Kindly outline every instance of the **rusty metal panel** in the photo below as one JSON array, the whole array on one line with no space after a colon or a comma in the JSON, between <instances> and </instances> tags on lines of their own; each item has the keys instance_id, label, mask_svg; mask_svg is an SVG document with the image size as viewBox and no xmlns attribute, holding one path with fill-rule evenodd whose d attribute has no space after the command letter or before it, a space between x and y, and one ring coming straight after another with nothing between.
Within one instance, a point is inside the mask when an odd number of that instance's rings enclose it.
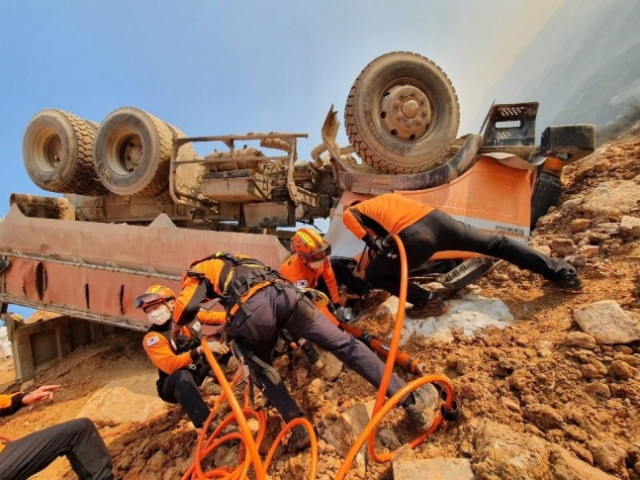
<instances>
[{"instance_id":1,"label":"rusty metal panel","mask_svg":"<svg viewBox=\"0 0 640 480\"><path fill-rule=\"evenodd\" d=\"M13 303L104 323L142 330L148 326L141 311L134 308L134 299L151 284L162 283L178 291L178 280L183 269L194 260L218 251L248 254L277 269L289 253L274 236L221 232L198 231L176 228L167 216L161 216L148 227L39 219L24 217L15 205L9 215L0 221L0 257L9 261L8 267L0 273L0 302Z\"/></svg>"},{"instance_id":2,"label":"rusty metal panel","mask_svg":"<svg viewBox=\"0 0 640 480\"><path fill-rule=\"evenodd\" d=\"M15 252L40 255L46 257L72 260L76 259L88 264L122 267L142 271L180 275L182 269L194 260L218 251L241 253L254 257L277 269L289 254L275 236L228 232L218 232L177 228L166 215L160 215L149 227L27 218L14 205L7 216L0 221L0 255Z\"/></svg>"},{"instance_id":3,"label":"rusty metal panel","mask_svg":"<svg viewBox=\"0 0 640 480\"><path fill-rule=\"evenodd\" d=\"M252 179L244 178L203 179L201 185L201 190L203 195L220 202L240 203L251 202L264 201L265 197L263 193Z\"/></svg>"},{"instance_id":4,"label":"rusty metal panel","mask_svg":"<svg viewBox=\"0 0 640 480\"><path fill-rule=\"evenodd\" d=\"M245 227L269 228L295 226L295 206L291 204L282 202L280 203L271 202L267 203L256 203L243 205Z\"/></svg>"},{"instance_id":5,"label":"rusty metal panel","mask_svg":"<svg viewBox=\"0 0 640 480\"><path fill-rule=\"evenodd\" d=\"M93 266L61 261L48 261L42 257L12 256L9 267L4 274L4 280L0 294L6 301L38 308L50 309L57 312L100 322L139 329L148 327L142 312L134 308L134 299L149 286L155 283L161 283L179 291L178 276L153 275L109 268L100 269Z\"/></svg>"}]
</instances>

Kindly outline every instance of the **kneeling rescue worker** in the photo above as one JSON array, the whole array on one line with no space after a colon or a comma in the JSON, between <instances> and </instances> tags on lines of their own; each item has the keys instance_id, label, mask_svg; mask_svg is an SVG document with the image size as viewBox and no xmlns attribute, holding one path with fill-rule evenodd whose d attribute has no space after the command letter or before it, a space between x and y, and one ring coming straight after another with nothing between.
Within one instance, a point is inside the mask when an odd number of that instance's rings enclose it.
<instances>
[{"instance_id":1,"label":"kneeling rescue worker","mask_svg":"<svg viewBox=\"0 0 640 480\"><path fill-rule=\"evenodd\" d=\"M181 293L177 297L173 320L179 325L186 325L196 317L202 303L212 299L220 299L228 314L229 331L234 352L249 368L253 380L287 423L296 418L304 416L272 364L272 351L277 341L279 329L285 329L298 338L303 338L320 346L333 354L345 364L376 387L380 385L385 365L374 353L361 342L334 326L298 288L258 260L241 255L234 255L220 252L192 263L183 276ZM411 419L425 430L431 425L437 405L437 390L430 385L409 395L404 399L403 406ZM307 447L311 441L304 427L298 426L293 429L287 445L288 451L295 451ZM392 395L406 384L394 374L390 381L387 395Z\"/></svg>"},{"instance_id":2,"label":"kneeling rescue worker","mask_svg":"<svg viewBox=\"0 0 640 480\"><path fill-rule=\"evenodd\" d=\"M143 340L144 349L153 364L158 368L159 378L156 383L159 397L164 401L170 403L179 403L196 428L201 428L210 414L210 409L204 401L199 389L211 368L204 356L200 342L201 335L200 323L212 325L225 325L225 312L197 311L195 315L198 321L188 326L184 326L178 331L173 332L171 319L174 311L176 296L172 290L163 286L155 285L148 288L146 292L136 299L136 308L142 308L151 324ZM218 356L219 361L223 361L223 356L230 357L229 348L223 343L209 340L208 344L214 354Z\"/></svg>"},{"instance_id":3,"label":"kneeling rescue worker","mask_svg":"<svg viewBox=\"0 0 640 480\"><path fill-rule=\"evenodd\" d=\"M381 288L397 296L399 292L399 259L397 255L389 255L389 249L383 241L392 232L400 237L406 250L409 272L417 270L429 261L432 255L439 251L452 250L470 251L505 260L519 267L541 275L561 289L576 292L582 290L582 284L574 267L562 259L548 257L535 250L504 236L485 233L453 218L444 212L396 193L388 193L363 201L352 202L344 211L343 222L354 235L365 242L369 248L377 254L366 267L365 278L376 287ZM415 283L409 283L407 300L414 305L411 314L416 315L441 315L447 311L447 307L438 295L423 289Z\"/></svg>"},{"instance_id":4,"label":"kneeling rescue worker","mask_svg":"<svg viewBox=\"0 0 640 480\"><path fill-rule=\"evenodd\" d=\"M331 246L318 232L308 228L300 228L292 238L290 246L292 254L280 267L280 273L288 280L298 287L305 289L309 288L324 292L334 304L344 304L345 298L340 293L339 287L343 285L360 298L364 296L371 291L370 285L365 281L353 275L345 263L337 258L330 258Z\"/></svg>"}]
</instances>

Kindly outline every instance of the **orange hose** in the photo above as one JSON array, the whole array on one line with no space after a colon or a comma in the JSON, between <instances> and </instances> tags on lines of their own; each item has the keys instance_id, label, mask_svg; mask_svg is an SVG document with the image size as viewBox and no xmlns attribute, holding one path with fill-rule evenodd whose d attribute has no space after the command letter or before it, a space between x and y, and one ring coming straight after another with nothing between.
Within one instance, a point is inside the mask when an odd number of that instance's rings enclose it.
<instances>
[{"instance_id":1,"label":"orange hose","mask_svg":"<svg viewBox=\"0 0 640 480\"><path fill-rule=\"evenodd\" d=\"M303 418L294 419L285 426L274 441L264 463L260 460L258 449L264 438L266 431L266 418L263 411L257 412L249 407L248 387L245 393L244 408L241 408L239 402L233 394L232 388L240 379L239 374L230 385L208 346L205 338L202 343L203 350L221 387L223 392L216 401L210 415L205 423L199 436L196 451L195 461L182 478L182 480L200 480L212 478L219 478L225 480L238 480L247 478L248 468L253 465L257 480L266 480L266 472L278 446L286 434L297 425L302 425L307 431L311 440L311 457L309 478L313 480L317 477L318 451L317 439L312 425L307 419ZM229 440L241 440L241 446L238 462L238 468L224 467L205 472L202 468L202 460L218 447ZM218 426L205 443L206 433L220 406L226 399L233 410ZM255 440L248 427L246 415L255 417L259 425ZM225 428L234 421L239 425L240 432L230 433L218 438Z\"/></svg>"},{"instance_id":2,"label":"orange hose","mask_svg":"<svg viewBox=\"0 0 640 480\"><path fill-rule=\"evenodd\" d=\"M397 235L393 234L393 238L397 246L400 257L401 270L400 275L400 290L398 311L391 343L385 366L384 372L376 398L372 419L361 433L348 453L334 480L341 480L346 476L352 465L353 461L364 443L368 438L368 453L371 459L379 463L390 461L393 457L396 451L383 455L378 455L375 451L375 429L387 413L407 395L422 385L434 382L444 383L447 394L447 399L445 403L445 408L450 409L453 402L453 393L450 381L446 377L437 375L425 376L407 384L394 395L385 403L386 392L392 375L403 326L408 284L408 268L405 248L401 240ZM439 413L429 429L410 443L411 448L414 448L425 440L443 421L442 415Z\"/></svg>"},{"instance_id":3,"label":"orange hose","mask_svg":"<svg viewBox=\"0 0 640 480\"><path fill-rule=\"evenodd\" d=\"M285 425L274 441L264 462L259 457L258 449L266 434L266 418L263 411L257 412L249 407L248 390L245 394L244 409L232 393L232 386L238 382L240 375L230 385L210 350L205 338L202 340L202 348L223 391L216 403L199 436L194 463L185 474L182 480L200 480L212 478L227 480L245 480L250 466L254 467L256 480L266 480L266 473L278 446L288 432L293 428L299 425L306 429L311 439L311 459L308 479L314 480L317 476L318 460L318 447L315 432L310 422L304 418L297 418ZM375 430L387 413L405 397L421 386L430 383L437 383L444 387L446 393L445 408L449 411L453 405L453 390L449 378L439 375L430 375L419 378L407 384L385 403L385 398L397 355L404 319L408 280L408 271L406 253L401 240L397 235L392 235L400 253L401 267L401 278L398 313L381 383L376 398L372 419L358 437L348 453L337 474L336 480L343 480L364 443L368 440L368 454L375 462L389 462L396 452L379 455L375 452ZM229 440L240 440L241 444L237 468L225 467L206 472L202 468L202 460L215 449ZM205 443L206 433L220 406L225 400L229 402L232 411L215 430ZM438 413L433 423L428 430L409 443L410 447L414 448L420 444L444 422L442 414ZM259 427L255 439L247 426L247 416L253 416L258 421ZM218 438L225 428L234 421L238 424L240 432L230 433ZM321 308L331 321L338 323L326 309Z\"/></svg>"}]
</instances>

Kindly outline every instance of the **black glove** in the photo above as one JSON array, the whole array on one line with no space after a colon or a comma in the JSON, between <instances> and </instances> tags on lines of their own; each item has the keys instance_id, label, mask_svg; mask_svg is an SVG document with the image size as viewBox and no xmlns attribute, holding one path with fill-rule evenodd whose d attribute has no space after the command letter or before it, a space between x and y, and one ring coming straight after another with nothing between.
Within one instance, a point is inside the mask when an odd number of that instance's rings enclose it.
<instances>
[{"instance_id":1,"label":"black glove","mask_svg":"<svg viewBox=\"0 0 640 480\"><path fill-rule=\"evenodd\" d=\"M373 251L382 253L386 248L384 244L384 240L378 237L375 237L367 233L363 239L364 243Z\"/></svg>"}]
</instances>

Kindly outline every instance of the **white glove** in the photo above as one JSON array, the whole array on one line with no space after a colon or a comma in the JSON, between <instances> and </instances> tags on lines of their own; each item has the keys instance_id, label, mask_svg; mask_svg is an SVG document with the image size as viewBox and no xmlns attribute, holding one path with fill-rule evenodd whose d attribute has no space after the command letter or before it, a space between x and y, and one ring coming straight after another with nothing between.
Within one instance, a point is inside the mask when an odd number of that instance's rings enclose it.
<instances>
[{"instance_id":1,"label":"white glove","mask_svg":"<svg viewBox=\"0 0 640 480\"><path fill-rule=\"evenodd\" d=\"M216 341L211 340L207 342L207 344L212 353L219 355L223 355L229 352L229 347L224 343L223 343Z\"/></svg>"}]
</instances>

